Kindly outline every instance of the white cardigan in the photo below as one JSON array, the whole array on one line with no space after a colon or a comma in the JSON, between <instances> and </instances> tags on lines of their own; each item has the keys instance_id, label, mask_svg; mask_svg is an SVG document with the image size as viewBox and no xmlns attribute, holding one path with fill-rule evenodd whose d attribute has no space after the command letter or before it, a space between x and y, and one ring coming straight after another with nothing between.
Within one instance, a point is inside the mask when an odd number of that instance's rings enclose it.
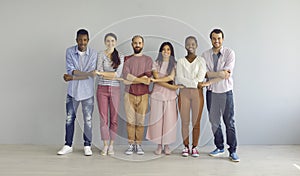
<instances>
[{"instance_id":1,"label":"white cardigan","mask_svg":"<svg viewBox=\"0 0 300 176\"><path fill-rule=\"evenodd\" d=\"M197 88L198 84L198 82L203 82L206 74L206 63L203 57L199 56L197 56L191 64L186 58L181 58L177 60L176 74L176 78L177 84L180 84L186 87L187 88Z\"/></svg>"}]
</instances>

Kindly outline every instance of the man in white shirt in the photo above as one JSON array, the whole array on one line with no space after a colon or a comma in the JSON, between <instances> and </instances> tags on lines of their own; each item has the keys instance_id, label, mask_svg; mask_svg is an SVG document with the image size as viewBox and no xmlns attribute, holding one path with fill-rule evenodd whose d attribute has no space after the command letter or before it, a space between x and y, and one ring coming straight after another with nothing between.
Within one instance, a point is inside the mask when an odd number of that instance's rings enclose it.
<instances>
[{"instance_id":1,"label":"man in white shirt","mask_svg":"<svg viewBox=\"0 0 300 176\"><path fill-rule=\"evenodd\" d=\"M221 115L226 127L226 133L227 143L229 146L228 150L230 159L235 162L239 162L240 160L236 152L237 143L235 126L234 113L233 90L233 82L232 75L235 62L235 55L234 51L228 48L222 46L223 41L224 37L222 30L218 29L214 29L210 34L211 43L213 47L202 54L202 57L206 60L207 71L206 75L207 79L207 82L203 83L202 86L208 86L206 95L207 103L207 107L209 114L209 119L211 123L214 136L214 142L217 148L213 151L208 154L214 157L220 155L224 153L224 142L222 130L221 125Z\"/></svg>"}]
</instances>

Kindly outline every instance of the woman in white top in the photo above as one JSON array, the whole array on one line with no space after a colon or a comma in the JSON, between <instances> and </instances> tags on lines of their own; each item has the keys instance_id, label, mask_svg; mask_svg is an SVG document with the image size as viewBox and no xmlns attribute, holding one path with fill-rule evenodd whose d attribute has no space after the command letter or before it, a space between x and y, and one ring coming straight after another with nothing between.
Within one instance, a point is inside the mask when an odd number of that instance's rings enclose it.
<instances>
[{"instance_id":1,"label":"woman in white top","mask_svg":"<svg viewBox=\"0 0 300 176\"><path fill-rule=\"evenodd\" d=\"M116 47L117 38L115 34L111 33L107 33L104 38L104 42L107 48L107 49L102 52L98 55L97 71L98 79L97 98L98 106L100 117L100 125L101 139L103 140L104 146L101 152L101 155L114 155L113 147L113 143L116 137L118 125L118 114L120 98L120 77L122 72L124 59L118 52L115 47Z\"/></svg>"},{"instance_id":2,"label":"woman in white top","mask_svg":"<svg viewBox=\"0 0 300 176\"><path fill-rule=\"evenodd\" d=\"M201 85L205 77L206 71L206 66L204 58L196 55L196 50L198 45L197 40L194 36L190 36L185 39L185 47L187 51L187 55L183 58L178 59L177 64L176 72L176 76L177 84L185 86L180 90L178 102L181 119L182 125L182 136L183 140L184 148L181 155L186 157L190 154L189 141L189 134L190 114L190 110L192 110L192 125L193 129L192 133L193 139L191 155L198 158L199 154L197 147L200 134L200 122L204 103L203 92Z\"/></svg>"}]
</instances>

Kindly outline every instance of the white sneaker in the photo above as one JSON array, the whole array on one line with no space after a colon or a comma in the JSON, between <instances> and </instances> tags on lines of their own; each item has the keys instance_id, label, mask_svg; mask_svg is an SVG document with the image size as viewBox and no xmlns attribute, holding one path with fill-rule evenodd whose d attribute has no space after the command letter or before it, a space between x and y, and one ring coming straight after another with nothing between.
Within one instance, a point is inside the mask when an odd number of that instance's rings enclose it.
<instances>
[{"instance_id":1,"label":"white sneaker","mask_svg":"<svg viewBox=\"0 0 300 176\"><path fill-rule=\"evenodd\" d=\"M87 156L91 156L92 155L92 151L90 146L84 146L84 155Z\"/></svg>"},{"instance_id":2,"label":"white sneaker","mask_svg":"<svg viewBox=\"0 0 300 176\"><path fill-rule=\"evenodd\" d=\"M104 146L104 147L101 152L100 154L103 156L106 156L107 155L108 147L109 146Z\"/></svg>"},{"instance_id":3,"label":"white sneaker","mask_svg":"<svg viewBox=\"0 0 300 176\"><path fill-rule=\"evenodd\" d=\"M110 155L114 155L114 152L113 147L114 146L110 145L107 152L109 156Z\"/></svg>"},{"instance_id":4,"label":"white sneaker","mask_svg":"<svg viewBox=\"0 0 300 176\"><path fill-rule=\"evenodd\" d=\"M136 151L138 155L144 155L144 152L141 146L142 145L137 144L136 147Z\"/></svg>"},{"instance_id":5,"label":"white sneaker","mask_svg":"<svg viewBox=\"0 0 300 176\"><path fill-rule=\"evenodd\" d=\"M60 150L56 153L59 155L64 155L72 152L73 150L73 148L67 145L64 145L61 150Z\"/></svg>"}]
</instances>

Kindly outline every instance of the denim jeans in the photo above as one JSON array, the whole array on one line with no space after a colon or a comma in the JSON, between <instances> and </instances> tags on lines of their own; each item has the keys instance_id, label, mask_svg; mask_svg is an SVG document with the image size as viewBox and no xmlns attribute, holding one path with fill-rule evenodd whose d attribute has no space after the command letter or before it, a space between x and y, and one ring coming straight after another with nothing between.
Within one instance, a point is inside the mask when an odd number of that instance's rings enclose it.
<instances>
[{"instance_id":1,"label":"denim jeans","mask_svg":"<svg viewBox=\"0 0 300 176\"><path fill-rule=\"evenodd\" d=\"M82 110L84 121L84 131L83 136L84 142L84 146L91 146L92 136L92 116L94 105L94 97L89 98L85 100L77 101L72 97L69 95L67 95L66 102L66 112L67 114L66 119L66 123L65 127L66 131L65 138L65 145L72 146L74 131L74 124L76 117L77 110L80 102L82 105Z\"/></svg>"},{"instance_id":2,"label":"denim jeans","mask_svg":"<svg viewBox=\"0 0 300 176\"><path fill-rule=\"evenodd\" d=\"M214 136L214 142L217 148L220 149L224 149L224 142L222 130L221 125L221 116L222 116L226 129L226 134L227 144L229 145L229 149L228 149L230 153L236 152L237 141L236 134L235 125L234 114L234 110L233 93L230 89L230 91L223 93L214 93L210 91L207 91L206 94L207 103L207 107L209 114L209 118Z\"/></svg>"}]
</instances>

